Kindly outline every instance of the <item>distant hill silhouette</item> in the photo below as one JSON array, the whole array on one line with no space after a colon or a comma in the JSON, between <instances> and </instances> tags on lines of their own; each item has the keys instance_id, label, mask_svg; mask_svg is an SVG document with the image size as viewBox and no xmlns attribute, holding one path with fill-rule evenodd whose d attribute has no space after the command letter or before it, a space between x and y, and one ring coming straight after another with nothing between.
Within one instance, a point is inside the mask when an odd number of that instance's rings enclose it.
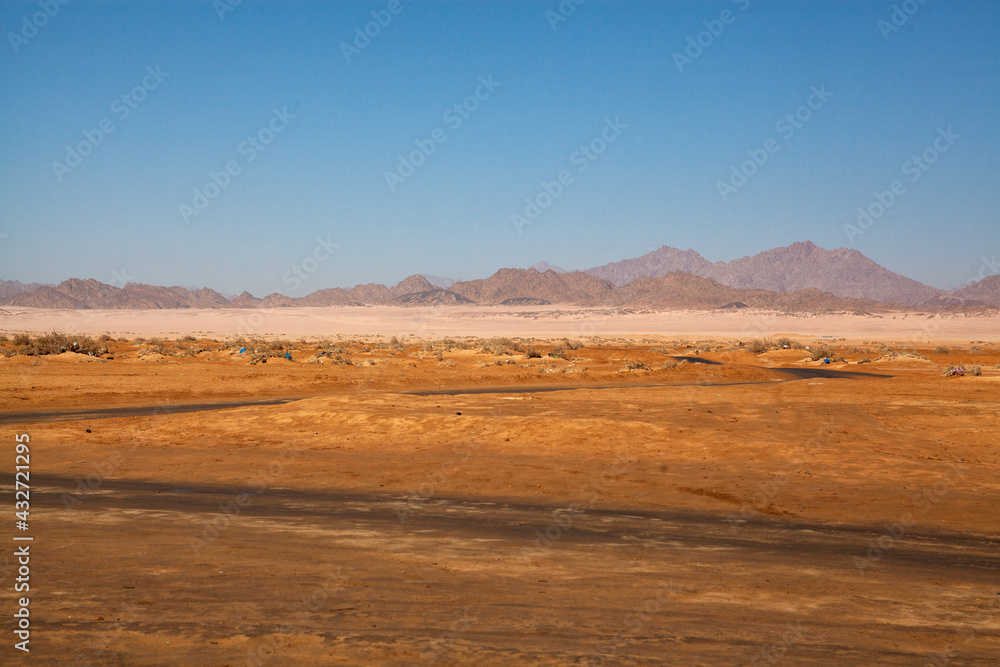
<instances>
[{"instance_id":1,"label":"distant hill silhouette","mask_svg":"<svg viewBox=\"0 0 1000 667\"><path fill-rule=\"evenodd\" d=\"M952 297L979 301L988 305L996 307L1000 307L1000 274L994 274L987 277L976 283L961 288L950 293Z\"/></svg>"},{"instance_id":2,"label":"distant hill silhouette","mask_svg":"<svg viewBox=\"0 0 1000 667\"><path fill-rule=\"evenodd\" d=\"M916 305L935 299L946 292L885 269L856 250L843 248L826 250L807 241L765 251L728 262L710 262L693 250L682 250L665 246L640 257L614 262L587 270L590 274L606 279L620 286L641 277L658 277L673 271L681 271L712 279L730 287L784 291L814 288L842 297L862 298Z\"/></svg>"},{"instance_id":3,"label":"distant hill silhouette","mask_svg":"<svg viewBox=\"0 0 1000 667\"><path fill-rule=\"evenodd\" d=\"M245 292L230 299L211 289L193 289L130 283L121 288L90 279L69 279L57 285L0 281L0 305L60 309L132 309L312 307L389 305L432 306L471 304L517 306L564 304L583 306L712 309L754 308L809 312L873 312L911 306L929 309L1000 308L1000 275L991 275L974 284L950 291L934 288L889 271L857 251L842 248L829 251L807 241L727 262L709 262L696 252L664 246L641 257L614 262L585 271L566 272L543 261L528 269L502 268L487 278L455 282L430 276L413 275L392 286L370 283L347 288L326 288L295 298L276 293L259 298ZM428 278L449 283L445 289Z\"/></svg>"}]
</instances>

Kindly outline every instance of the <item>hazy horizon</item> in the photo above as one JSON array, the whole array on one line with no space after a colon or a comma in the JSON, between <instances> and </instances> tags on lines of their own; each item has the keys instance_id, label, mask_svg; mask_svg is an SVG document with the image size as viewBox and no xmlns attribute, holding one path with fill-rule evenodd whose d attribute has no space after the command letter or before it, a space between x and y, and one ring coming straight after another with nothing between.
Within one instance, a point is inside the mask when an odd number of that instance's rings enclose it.
<instances>
[{"instance_id":1,"label":"hazy horizon","mask_svg":"<svg viewBox=\"0 0 1000 667\"><path fill-rule=\"evenodd\" d=\"M710 261L728 261L808 239L825 249L853 248L890 270L941 289L957 288L1000 253L1000 43L1000 7L990 2L905 3L911 14L892 2L796 3L743 0L695 3L530 2L526 3L360 2L124 3L5 2L0 8L5 37L0 64L6 132L0 138L0 279L47 283L73 278L206 287L228 294L303 296L318 289L398 281L417 272L467 281L543 260L573 271L640 256L663 245L694 250ZM282 278L305 260L322 257L296 286Z\"/></svg>"},{"instance_id":2,"label":"hazy horizon","mask_svg":"<svg viewBox=\"0 0 1000 667\"><path fill-rule=\"evenodd\" d=\"M410 277L417 275L429 280L432 284L441 279L456 282L488 278L494 274L495 270L490 273L456 280L449 276L443 276L425 271L406 275L396 280L382 281L376 280L365 283L339 284L324 284L314 281L305 289L292 290L292 296L304 296L316 291L332 288L343 288L348 289L359 285L371 283L382 284L391 288ZM92 279L117 287L123 287L127 284L141 284L141 281L134 280L134 276L122 270L112 271L113 277L109 282L94 276L67 276L60 280L46 284L56 285L66 280L77 279L85 280ZM258 299L275 293L282 294L286 291L281 290L265 293L257 293L247 289L241 289L237 291L228 291L209 285L175 283L165 284L157 284L153 285L164 287L173 287L178 286L191 290L206 288L212 289L228 298L234 298L246 291ZM300 286L305 285L312 277L307 270L309 266L304 266L300 262L294 271L289 271L285 276L289 282ZM981 257L978 272L990 271L997 268L997 261L995 257ZM579 271L584 272L597 267L575 267L569 268L548 262L549 268L569 272ZM961 284L947 288L931 285L946 290L959 288L978 281L978 276L972 274L969 280ZM537 264L546 260L539 260L530 266L508 267L500 267L496 269L532 269ZM727 262L751 256L745 255L722 260L708 260L715 262L719 261ZM607 264L634 258L616 258L603 263ZM692 250L698 253L697 249L691 248L686 249L681 248L677 250ZM0 280L16 280L1 276ZM831 247L824 250L836 250Z\"/></svg>"}]
</instances>

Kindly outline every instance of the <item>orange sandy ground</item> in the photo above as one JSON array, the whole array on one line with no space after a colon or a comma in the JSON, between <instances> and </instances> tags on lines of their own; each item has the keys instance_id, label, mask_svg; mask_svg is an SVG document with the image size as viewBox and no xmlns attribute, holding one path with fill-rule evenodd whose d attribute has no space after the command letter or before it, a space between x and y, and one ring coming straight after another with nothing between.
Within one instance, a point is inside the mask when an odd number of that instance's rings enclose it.
<instances>
[{"instance_id":1,"label":"orange sandy ground","mask_svg":"<svg viewBox=\"0 0 1000 667\"><path fill-rule=\"evenodd\" d=\"M293 362L274 357L262 365L206 339L178 345L207 351L184 357L154 354L132 341L110 342L110 360L72 355L0 358L0 413L163 405L167 415L54 421L4 420L1 432L12 475L15 433L31 437L31 581L32 657L47 664L198 665L443 665L1000 664L1000 409L1000 350L993 339L938 354L928 347L867 365L855 361L880 356L875 344L836 341L846 361L827 365L804 360L804 350L780 349L757 355L703 338L652 342L636 338L592 342L562 359L488 355L473 349L387 347L376 340L341 342L353 365L315 362L315 343L294 343ZM170 405L272 397L304 397L288 404L171 414ZM407 390L575 386L559 392L412 395ZM892 377L786 379L776 367L858 371ZM3 606L14 609L12 556L3 557ZM941 377L943 367L958 363L982 365L981 377ZM663 368L666 352L721 362ZM5 663L17 657L9 631L0 655ZM622 370L635 361L659 370Z\"/></svg>"}]
</instances>

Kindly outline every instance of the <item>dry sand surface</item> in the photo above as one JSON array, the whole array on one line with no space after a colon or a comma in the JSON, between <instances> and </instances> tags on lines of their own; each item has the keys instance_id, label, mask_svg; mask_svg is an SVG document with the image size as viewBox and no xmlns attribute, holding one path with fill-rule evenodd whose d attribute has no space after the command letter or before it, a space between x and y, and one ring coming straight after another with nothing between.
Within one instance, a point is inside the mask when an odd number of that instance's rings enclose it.
<instances>
[{"instance_id":1,"label":"dry sand surface","mask_svg":"<svg viewBox=\"0 0 1000 667\"><path fill-rule=\"evenodd\" d=\"M466 335L482 336L709 335L751 338L778 332L808 336L831 335L854 339L890 339L915 342L1000 338L1000 317L945 313L935 314L920 312L861 315L840 314L812 315L739 310L691 311L661 311L635 308L619 309L582 308L571 306L509 307L494 306L414 307L345 307L248 309L191 309L143 311L53 310L11 307L0 308L0 332L32 331L37 332L60 331L84 333L141 336L177 336L187 334L221 337L238 334L273 335L290 337L344 335L415 335L423 337Z\"/></svg>"},{"instance_id":2,"label":"dry sand surface","mask_svg":"<svg viewBox=\"0 0 1000 667\"><path fill-rule=\"evenodd\" d=\"M14 434L31 435L31 658L41 664L100 665L1000 665L1000 350L995 321L944 319L930 338L962 340L947 350L921 345L912 350L870 342L909 337L908 320L777 318L772 330L872 339L831 342L833 363L809 360L807 350L781 347L756 354L707 334L682 337L694 314L635 314L627 324L600 316L476 318L435 313L432 331L500 332L519 323L524 336L596 319L600 338L550 357L557 342L527 341L541 356L528 358L509 341L436 341L406 322L421 311L397 309L391 323L367 314L330 320L342 333L418 333L422 338L285 343L215 341L110 341L100 358L77 354L0 357L0 423L9 463L4 496L11 510ZM218 311L206 320L179 313L98 313L84 331L199 329L223 332L244 312ZM51 330L80 314L19 312L2 320L4 329ZM298 313L263 314L283 320L271 333L318 336L326 325ZM9 549L1 560L4 608L13 609L15 565ZM702 326L740 337L741 315L702 319ZM616 338L602 328L673 334L673 339ZM977 364L982 376L943 377L944 367ZM14 657L10 615L0 663Z\"/></svg>"}]
</instances>

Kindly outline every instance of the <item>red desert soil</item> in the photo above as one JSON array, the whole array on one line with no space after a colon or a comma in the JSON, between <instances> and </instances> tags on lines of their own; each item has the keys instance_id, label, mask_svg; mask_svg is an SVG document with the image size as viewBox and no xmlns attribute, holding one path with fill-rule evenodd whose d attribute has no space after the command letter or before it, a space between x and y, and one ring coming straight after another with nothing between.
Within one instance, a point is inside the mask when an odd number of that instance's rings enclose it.
<instances>
[{"instance_id":1,"label":"red desert soil","mask_svg":"<svg viewBox=\"0 0 1000 667\"><path fill-rule=\"evenodd\" d=\"M646 342L598 340L553 359L550 343L533 342L542 358L488 353L464 345L343 341L321 358L314 343L292 343L262 364L210 340L154 346L108 342L110 360L72 354L0 357L0 421L12 475L15 433L31 435L31 658L41 664L102 665L772 665L990 665L1000 663L1000 371L997 344L896 352L838 340L831 365L806 360L805 350L779 349L756 355L721 341ZM5 610L14 607L16 566L10 548L0 560ZM946 365L980 364L982 376L942 377ZM278 404L210 409L203 404L298 398ZM13 662L12 623L0 662Z\"/></svg>"}]
</instances>

